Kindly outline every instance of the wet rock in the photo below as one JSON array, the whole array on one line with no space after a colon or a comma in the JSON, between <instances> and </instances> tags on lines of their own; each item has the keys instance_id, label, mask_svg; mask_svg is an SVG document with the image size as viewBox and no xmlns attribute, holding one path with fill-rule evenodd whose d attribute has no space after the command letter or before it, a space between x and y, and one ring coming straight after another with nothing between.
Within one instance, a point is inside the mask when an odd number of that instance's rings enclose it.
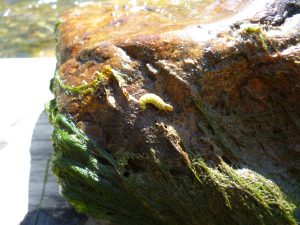
<instances>
[{"instance_id":1,"label":"wet rock","mask_svg":"<svg viewBox=\"0 0 300 225\"><path fill-rule=\"evenodd\" d=\"M198 25L197 20L186 18L174 23L148 10L130 12L121 10L116 12L116 17L110 12L103 14L104 7L96 6L76 9L65 14L62 18L62 22L58 27L58 66L51 88L56 97L47 105L50 119L55 129L52 136L54 152L52 159L52 168L61 186L62 193L78 210L98 218L104 218L119 224L260 224L296 224L299 219L300 187L299 121L300 109L300 53L299 49L300 27L297 1L274 1L276 11L270 13L268 5L252 16L243 20ZM140 97L147 108L141 107Z\"/></svg>"}]
</instances>

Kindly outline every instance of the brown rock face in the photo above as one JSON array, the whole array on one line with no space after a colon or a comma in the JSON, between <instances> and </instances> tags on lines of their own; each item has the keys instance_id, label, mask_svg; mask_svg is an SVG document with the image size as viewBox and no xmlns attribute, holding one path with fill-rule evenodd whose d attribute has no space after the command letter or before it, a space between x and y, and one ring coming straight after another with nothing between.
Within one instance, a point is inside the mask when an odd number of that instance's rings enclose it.
<instances>
[{"instance_id":1,"label":"brown rock face","mask_svg":"<svg viewBox=\"0 0 300 225\"><path fill-rule=\"evenodd\" d=\"M64 195L81 211L122 224L297 224L296 219L299 214L300 196L300 6L299 1L275 1L266 6L251 18L240 21L199 25L200 17L190 17L174 12L172 20L148 8L139 8L132 10L107 11L110 6L96 5L73 10L62 16L62 23L58 25L58 62L57 73L52 83L55 99L50 106L50 119L56 129L53 136L54 148L52 167L61 184ZM63 124L58 118L63 115L69 125ZM87 161L81 161L81 154L90 156ZM88 192L98 193L97 198L90 197ZM75 188L79 185L83 189L82 194ZM110 189L104 189L108 184L112 185ZM82 170L73 170L75 165Z\"/></svg>"}]
</instances>

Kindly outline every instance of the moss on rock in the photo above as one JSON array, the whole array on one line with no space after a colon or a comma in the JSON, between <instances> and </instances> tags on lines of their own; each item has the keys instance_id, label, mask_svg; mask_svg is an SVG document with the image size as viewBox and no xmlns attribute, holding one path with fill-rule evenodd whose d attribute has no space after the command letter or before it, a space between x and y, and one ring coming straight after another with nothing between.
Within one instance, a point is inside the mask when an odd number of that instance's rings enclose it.
<instances>
[{"instance_id":1,"label":"moss on rock","mask_svg":"<svg viewBox=\"0 0 300 225\"><path fill-rule=\"evenodd\" d=\"M120 160L116 158L85 135L83 131L77 128L72 119L59 113L56 106L55 100L51 100L47 108L50 116L50 120L55 129L52 135L53 147L53 154L51 164L52 169L58 180L63 194L78 211L103 219L107 219L116 223L125 225L139 224L143 225L158 224L167 225L182 224L229 224L233 225L260 224L280 225L285 224L296 224L293 214L295 205L288 201L275 183L248 169L233 169L222 160L217 168L209 168L202 159L194 159L186 165L188 173L181 175L177 175L168 170L167 165L155 156L155 151L152 151L152 158L146 158L150 169L130 176L124 172L129 162Z\"/></svg>"},{"instance_id":2,"label":"moss on rock","mask_svg":"<svg viewBox=\"0 0 300 225\"><path fill-rule=\"evenodd\" d=\"M58 40L58 72L52 81L51 89L56 98L48 104L49 119L54 127L52 138L53 144L52 169L58 180L63 194L79 211L123 225L205 225L296 225L299 216L300 196L299 147L300 83L299 48L300 28L297 11L291 9L291 15L279 25L261 24L257 22L237 21L226 28L210 25L179 30L188 24L175 24L173 28L166 23L164 32L157 34L157 28L143 31L127 29L154 24L143 16L149 13L150 18L157 18L154 12L118 12L124 36L109 37L109 30L120 32L110 13L98 15L99 6L90 6L69 12L63 16L63 22L57 26ZM172 106L172 110L163 110L150 104L145 110L141 110L138 99L143 96L158 97Z\"/></svg>"}]
</instances>

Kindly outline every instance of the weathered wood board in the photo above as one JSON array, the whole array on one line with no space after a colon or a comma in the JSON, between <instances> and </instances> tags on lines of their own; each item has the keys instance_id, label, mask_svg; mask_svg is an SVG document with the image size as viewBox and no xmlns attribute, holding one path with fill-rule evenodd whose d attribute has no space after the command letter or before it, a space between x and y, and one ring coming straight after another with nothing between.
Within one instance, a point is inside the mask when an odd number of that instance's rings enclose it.
<instances>
[{"instance_id":1,"label":"weathered wood board","mask_svg":"<svg viewBox=\"0 0 300 225\"><path fill-rule=\"evenodd\" d=\"M48 121L47 115L44 111L44 104L51 98L51 94L49 90L49 82L53 74L56 62L54 58L33 58L31 59L0 59L1 79L2 85L0 91L1 108L0 127L0 176L1 180L0 191L1 206L0 207L0 224L11 225L21 224L24 225L34 224L47 225L61 225L66 224L70 225L95 224L97 222L87 218L85 215L78 214L59 193L59 189L55 179L51 171L48 167L48 162L50 158L52 149L50 139L52 129Z\"/></svg>"}]
</instances>

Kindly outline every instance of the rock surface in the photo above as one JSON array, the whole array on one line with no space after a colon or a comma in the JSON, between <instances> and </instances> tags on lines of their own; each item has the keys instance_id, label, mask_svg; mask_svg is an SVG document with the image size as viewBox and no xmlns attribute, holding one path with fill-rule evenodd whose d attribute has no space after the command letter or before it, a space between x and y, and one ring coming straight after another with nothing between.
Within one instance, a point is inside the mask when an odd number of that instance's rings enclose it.
<instances>
[{"instance_id":1,"label":"rock surface","mask_svg":"<svg viewBox=\"0 0 300 225\"><path fill-rule=\"evenodd\" d=\"M59 181L63 194L79 211L120 224L173 224L273 224L295 224L299 223L300 189L300 15L299 1L284 0L271 2L253 16L247 19L225 23L199 24L196 19L180 18L174 23L148 9L129 11L106 12L104 5L76 9L65 14L57 27L58 39L57 55L58 59L57 71L51 86L55 99L48 104L49 119L54 126L52 168ZM139 100L143 95L147 109L142 111ZM164 110L167 103L172 106L173 110Z\"/></svg>"}]
</instances>

